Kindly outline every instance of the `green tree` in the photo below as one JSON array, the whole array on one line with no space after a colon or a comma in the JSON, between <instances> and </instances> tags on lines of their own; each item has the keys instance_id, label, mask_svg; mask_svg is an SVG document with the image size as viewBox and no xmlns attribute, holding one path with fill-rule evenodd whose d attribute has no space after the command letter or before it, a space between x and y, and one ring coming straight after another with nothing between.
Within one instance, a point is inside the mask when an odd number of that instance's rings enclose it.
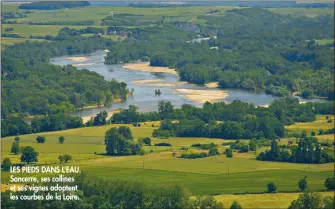
<instances>
[{"instance_id":1,"label":"green tree","mask_svg":"<svg viewBox=\"0 0 335 209\"><path fill-rule=\"evenodd\" d=\"M151 145L151 138L150 137L146 137L141 140L144 144L149 145Z\"/></svg>"},{"instance_id":2,"label":"green tree","mask_svg":"<svg viewBox=\"0 0 335 209\"><path fill-rule=\"evenodd\" d=\"M22 162L26 162L28 164L32 162L37 162L38 160L38 154L34 149L33 147L29 146L25 147L22 151L22 154L20 160Z\"/></svg>"},{"instance_id":3,"label":"green tree","mask_svg":"<svg viewBox=\"0 0 335 209\"><path fill-rule=\"evenodd\" d=\"M132 140L133 138L132 133L129 127L125 126L120 126L118 130L120 134L126 138L126 139L130 139Z\"/></svg>"},{"instance_id":4,"label":"green tree","mask_svg":"<svg viewBox=\"0 0 335 209\"><path fill-rule=\"evenodd\" d=\"M289 209L320 209L324 208L323 206L323 202L321 197L322 196L317 193L310 193L304 192L306 193L300 194L298 199L293 201L292 202L288 208Z\"/></svg>"},{"instance_id":5,"label":"green tree","mask_svg":"<svg viewBox=\"0 0 335 209\"><path fill-rule=\"evenodd\" d=\"M18 136L17 135L14 139L15 142L20 142L20 137Z\"/></svg>"},{"instance_id":6,"label":"green tree","mask_svg":"<svg viewBox=\"0 0 335 209\"><path fill-rule=\"evenodd\" d=\"M229 149L226 149L225 153L227 158L232 158L233 156L233 154L232 149L228 148Z\"/></svg>"},{"instance_id":7,"label":"green tree","mask_svg":"<svg viewBox=\"0 0 335 209\"><path fill-rule=\"evenodd\" d=\"M267 189L268 193L276 193L277 189L277 186L272 182L271 182L267 185Z\"/></svg>"},{"instance_id":8,"label":"green tree","mask_svg":"<svg viewBox=\"0 0 335 209\"><path fill-rule=\"evenodd\" d=\"M191 206L192 209L222 209L224 208L222 203L221 202L217 202L214 197L210 196L200 197L202 196L198 196L197 195L196 200L192 201Z\"/></svg>"},{"instance_id":9,"label":"green tree","mask_svg":"<svg viewBox=\"0 0 335 209\"><path fill-rule=\"evenodd\" d=\"M64 161L64 156L63 155L59 155L58 159L59 159L61 165Z\"/></svg>"},{"instance_id":10,"label":"green tree","mask_svg":"<svg viewBox=\"0 0 335 209\"><path fill-rule=\"evenodd\" d=\"M130 129L121 126L120 128L112 128L106 132L105 136L105 140L106 148L107 155L115 155L119 156L128 155L136 155L140 153L141 149L141 144L139 143L134 142L131 137L132 137L132 135ZM129 129L130 133L128 131Z\"/></svg>"},{"instance_id":11,"label":"green tree","mask_svg":"<svg viewBox=\"0 0 335 209\"><path fill-rule=\"evenodd\" d=\"M328 197L330 196L326 197L323 199L324 207L324 209L334 209L335 207L335 202L333 197Z\"/></svg>"},{"instance_id":12,"label":"green tree","mask_svg":"<svg viewBox=\"0 0 335 209\"><path fill-rule=\"evenodd\" d=\"M219 152L217 148L216 147L212 147L209 151L209 153L208 151L209 156L214 156L219 154Z\"/></svg>"},{"instance_id":13,"label":"green tree","mask_svg":"<svg viewBox=\"0 0 335 209\"><path fill-rule=\"evenodd\" d=\"M9 158L5 158L3 161L3 171L9 171L11 166L12 166L12 163L10 159Z\"/></svg>"},{"instance_id":14,"label":"green tree","mask_svg":"<svg viewBox=\"0 0 335 209\"><path fill-rule=\"evenodd\" d=\"M60 155L58 158L61 164L63 163L67 163L68 161L72 160L72 156L68 154L63 154L65 155Z\"/></svg>"},{"instance_id":15,"label":"green tree","mask_svg":"<svg viewBox=\"0 0 335 209\"><path fill-rule=\"evenodd\" d=\"M37 136L36 140L38 144L39 143L45 143L46 138L43 136Z\"/></svg>"},{"instance_id":16,"label":"green tree","mask_svg":"<svg viewBox=\"0 0 335 209\"><path fill-rule=\"evenodd\" d=\"M19 154L20 150L20 147L19 142L14 141L12 144L11 151L11 153L15 154L15 155Z\"/></svg>"},{"instance_id":17,"label":"green tree","mask_svg":"<svg viewBox=\"0 0 335 209\"><path fill-rule=\"evenodd\" d=\"M335 178L333 177L329 178L327 178L324 183L324 186L329 190L334 190L335 188Z\"/></svg>"},{"instance_id":18,"label":"green tree","mask_svg":"<svg viewBox=\"0 0 335 209\"><path fill-rule=\"evenodd\" d=\"M63 144L65 140L65 137L64 136L60 136L58 139L59 144Z\"/></svg>"},{"instance_id":19,"label":"green tree","mask_svg":"<svg viewBox=\"0 0 335 209\"><path fill-rule=\"evenodd\" d=\"M304 179L300 179L298 183L299 188L301 191L305 191L307 187L307 182L306 178L302 178Z\"/></svg>"},{"instance_id":20,"label":"green tree","mask_svg":"<svg viewBox=\"0 0 335 209\"><path fill-rule=\"evenodd\" d=\"M242 209L241 205L236 201L234 201L231 206L230 209Z\"/></svg>"}]
</instances>

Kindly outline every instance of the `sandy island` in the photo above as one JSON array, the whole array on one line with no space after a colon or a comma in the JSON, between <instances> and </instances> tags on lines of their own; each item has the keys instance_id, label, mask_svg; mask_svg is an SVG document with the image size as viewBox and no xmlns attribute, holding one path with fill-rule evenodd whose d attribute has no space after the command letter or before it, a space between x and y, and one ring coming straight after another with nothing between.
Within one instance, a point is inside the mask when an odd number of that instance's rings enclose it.
<instances>
[{"instance_id":1,"label":"sandy island","mask_svg":"<svg viewBox=\"0 0 335 209\"><path fill-rule=\"evenodd\" d=\"M163 73L176 74L178 73L174 70L176 69L171 69L167 67L157 67L151 66L150 67L149 62L142 62L138 63L131 63L123 65L123 68L133 70L145 71L157 73Z\"/></svg>"},{"instance_id":2,"label":"sandy island","mask_svg":"<svg viewBox=\"0 0 335 209\"><path fill-rule=\"evenodd\" d=\"M66 59L69 59L67 60L78 61L86 61L89 59L86 57L71 57Z\"/></svg>"},{"instance_id":3,"label":"sandy island","mask_svg":"<svg viewBox=\"0 0 335 209\"><path fill-rule=\"evenodd\" d=\"M219 83L217 82L213 82L205 84L206 87L209 88L218 88L219 87Z\"/></svg>"},{"instance_id":4,"label":"sandy island","mask_svg":"<svg viewBox=\"0 0 335 209\"><path fill-rule=\"evenodd\" d=\"M228 95L228 93L224 91L220 90L206 90L188 89L175 89L176 92L181 93L188 99L197 103L203 104L204 103L207 101L212 103L215 102L219 101L227 97Z\"/></svg>"}]
</instances>

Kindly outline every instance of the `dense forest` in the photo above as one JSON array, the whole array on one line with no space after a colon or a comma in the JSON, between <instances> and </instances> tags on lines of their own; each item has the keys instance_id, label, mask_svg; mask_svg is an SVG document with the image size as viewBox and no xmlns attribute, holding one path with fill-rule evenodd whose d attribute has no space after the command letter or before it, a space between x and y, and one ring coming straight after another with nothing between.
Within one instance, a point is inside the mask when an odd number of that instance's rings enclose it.
<instances>
[{"instance_id":1,"label":"dense forest","mask_svg":"<svg viewBox=\"0 0 335 209\"><path fill-rule=\"evenodd\" d=\"M100 38L88 38L67 36L63 29L58 36L54 37L55 42L36 43L38 42L27 42L8 47L3 53L2 58L2 106L1 111L3 118L13 115L37 115L52 114L60 112L68 112L74 109L93 104L100 105L108 105L116 98L126 99L128 92L126 84L113 80L109 82L104 80L103 76L87 70L78 70L72 66L67 66L61 67L49 63L49 59L54 56L68 55L72 55L80 53L88 53L98 49L102 49L113 44L113 41Z\"/></svg>"},{"instance_id":2,"label":"dense forest","mask_svg":"<svg viewBox=\"0 0 335 209\"><path fill-rule=\"evenodd\" d=\"M53 10L67 8L82 7L91 5L89 1L38 1L40 2L35 2L20 4L19 9L39 10Z\"/></svg>"},{"instance_id":3,"label":"dense forest","mask_svg":"<svg viewBox=\"0 0 335 209\"><path fill-rule=\"evenodd\" d=\"M108 105L112 103L114 99L126 99L129 92L126 83L115 81L117 80L106 81L103 76L85 69L81 71L70 65L62 67L48 63L51 57L65 55L74 55L80 53L88 53L98 49L103 49L114 44L111 40L99 38L85 38L80 36L80 33L94 33L96 29L88 28L79 31L79 35L73 35L71 29L63 28L56 37L50 37L54 42L26 42L7 47L2 54L1 74L2 86L2 93L1 97L2 101L1 113L2 117L2 136L21 134L43 131L62 130L67 128L81 126L79 125L71 125L73 120L77 120L67 115L76 109L89 105ZM64 118L58 123L49 128L50 125L42 126L30 127L22 121L22 117L33 115L47 115L49 122L54 114L59 114L60 118Z\"/></svg>"},{"instance_id":4,"label":"dense forest","mask_svg":"<svg viewBox=\"0 0 335 209\"><path fill-rule=\"evenodd\" d=\"M213 103L206 102L201 109L190 105L185 104L180 108L175 108L169 101L161 101L158 105L158 112L141 113L137 111L137 107L132 105L127 109L123 110L122 112L113 114L111 119L111 123L135 123L148 121L163 120L158 130L153 133L155 137L159 137L166 138L170 136L189 137L208 137L230 139L236 139L243 138L247 139L256 138L258 139L263 138L274 139L283 137L285 134L284 126L298 122L308 122L316 120L316 114L334 114L334 104L330 102L328 103L313 103L299 104L298 99L289 97L276 100L267 108L257 107L253 105L239 101L233 101L230 105L223 102ZM172 120L178 120L178 122L172 122Z\"/></svg>"},{"instance_id":5,"label":"dense forest","mask_svg":"<svg viewBox=\"0 0 335 209\"><path fill-rule=\"evenodd\" d=\"M187 42L186 37L195 37L192 33L179 23L165 23L163 18L159 26L151 28L152 33L148 35L130 34L132 38L114 46L106 59L107 64L126 62L140 59L145 60L150 59L151 66L168 66L177 69L182 80L198 84L203 84L217 80L222 88L238 88L255 91L260 90L279 96L287 96L296 91L304 98L322 97L334 100L333 80L334 52L331 48L333 44L319 45L317 40L326 39L333 39L334 33L333 16L324 16L312 18L287 16L281 16L260 8L228 10L224 16L202 16L206 21L205 25L200 26L200 35L212 37L209 41L195 42ZM181 38L173 39L172 36Z\"/></svg>"}]
</instances>

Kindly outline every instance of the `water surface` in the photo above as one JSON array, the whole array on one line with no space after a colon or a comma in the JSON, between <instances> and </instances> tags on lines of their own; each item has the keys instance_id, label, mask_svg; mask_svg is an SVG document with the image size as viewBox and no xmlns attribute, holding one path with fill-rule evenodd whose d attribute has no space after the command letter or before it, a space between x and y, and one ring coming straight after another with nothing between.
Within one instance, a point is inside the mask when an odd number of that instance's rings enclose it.
<instances>
[{"instance_id":1,"label":"water surface","mask_svg":"<svg viewBox=\"0 0 335 209\"><path fill-rule=\"evenodd\" d=\"M115 103L108 107L99 107L77 111L72 115L84 117L96 114L104 110L108 112L120 108L126 109L130 105L136 105L140 111L154 111L158 109L158 102L161 100L169 100L174 106L179 107L183 104L190 104L201 108L202 105L189 100L182 94L176 92L173 90L177 88L188 89L209 89L207 88L191 84L185 84L174 86L157 87L145 84L133 83L134 81L143 80L154 80L161 79L168 83L172 83L179 82L179 76L165 73L154 73L143 71L131 70L123 68L121 64L109 65L104 64L104 57L107 53L103 51L97 51L90 54L80 55L76 55L76 57L86 57L88 60L80 61L76 61L68 59L73 56L66 56L51 58L51 63L62 66L70 64L74 65L79 69L87 69L96 72L101 75L107 80L109 81L113 79L127 83L129 89L134 89L135 91L133 95L123 102ZM229 96L221 100L228 103L234 100L239 100L255 104L257 106L270 104L277 97L263 93L257 93L240 90L225 89ZM155 89L160 89L162 95L158 96L155 96Z\"/></svg>"}]
</instances>

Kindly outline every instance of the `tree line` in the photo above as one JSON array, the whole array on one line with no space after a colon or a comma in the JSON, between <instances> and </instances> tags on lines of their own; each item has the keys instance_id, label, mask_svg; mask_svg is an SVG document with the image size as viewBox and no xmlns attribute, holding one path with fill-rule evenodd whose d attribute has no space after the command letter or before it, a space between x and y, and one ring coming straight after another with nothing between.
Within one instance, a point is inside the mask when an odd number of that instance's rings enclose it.
<instances>
[{"instance_id":1,"label":"tree line","mask_svg":"<svg viewBox=\"0 0 335 209\"><path fill-rule=\"evenodd\" d=\"M275 161L286 162L303 163L318 164L325 163L334 162L334 156L328 154L321 146L316 138L312 137L307 137L299 139L298 146L293 146L287 149L280 149L280 148L275 140L272 141L270 150L262 152L258 155L256 159L263 161Z\"/></svg>"},{"instance_id":2,"label":"tree line","mask_svg":"<svg viewBox=\"0 0 335 209\"><path fill-rule=\"evenodd\" d=\"M283 126L292 124L295 122L310 122L316 120L316 114L333 114L334 109L334 104L330 102L328 103L311 103L299 104L298 99L291 97L276 99L268 108L256 107L254 105L239 101L233 101L230 105L223 102L213 103L206 102L201 109L190 105L185 104L180 108L175 108L169 101L160 101L158 105L158 112L139 113L136 106L131 105L129 108L115 114L110 118L111 123L121 123L128 124L149 121L163 120L159 128L153 132L153 137L168 138L169 136L190 137L209 137L231 139L238 139L242 138L249 139L255 138L259 139L263 138L274 139L283 137L286 134Z\"/></svg>"},{"instance_id":3,"label":"tree line","mask_svg":"<svg viewBox=\"0 0 335 209\"><path fill-rule=\"evenodd\" d=\"M39 1L37 2L33 2L29 3L21 4L17 7L20 9L39 10L53 10L67 8L83 7L91 5L89 1Z\"/></svg>"}]
</instances>

